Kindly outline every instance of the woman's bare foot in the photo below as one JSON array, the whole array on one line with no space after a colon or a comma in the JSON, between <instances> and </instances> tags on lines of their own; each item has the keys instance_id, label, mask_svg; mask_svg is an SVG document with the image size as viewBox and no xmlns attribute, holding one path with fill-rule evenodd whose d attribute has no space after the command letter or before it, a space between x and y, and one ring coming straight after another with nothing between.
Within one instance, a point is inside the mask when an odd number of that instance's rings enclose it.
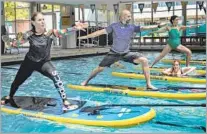
<instances>
[{"instance_id":1,"label":"woman's bare foot","mask_svg":"<svg viewBox=\"0 0 207 134\"><path fill-rule=\"evenodd\" d=\"M70 103L66 100L64 100L63 104L66 106L70 105Z\"/></svg>"},{"instance_id":2,"label":"woman's bare foot","mask_svg":"<svg viewBox=\"0 0 207 134\"><path fill-rule=\"evenodd\" d=\"M77 106L79 105L74 105L69 102L67 101L69 100L64 100L63 105L64 103L63 111L65 112L69 110L73 110L79 107Z\"/></svg>"},{"instance_id":3,"label":"woman's bare foot","mask_svg":"<svg viewBox=\"0 0 207 134\"><path fill-rule=\"evenodd\" d=\"M1 105L5 105L6 104L6 100L7 101L11 98L8 96L6 96L2 98L1 101Z\"/></svg>"},{"instance_id":4,"label":"woman's bare foot","mask_svg":"<svg viewBox=\"0 0 207 134\"><path fill-rule=\"evenodd\" d=\"M88 82L87 81L83 81L81 84L82 86L86 86Z\"/></svg>"}]
</instances>

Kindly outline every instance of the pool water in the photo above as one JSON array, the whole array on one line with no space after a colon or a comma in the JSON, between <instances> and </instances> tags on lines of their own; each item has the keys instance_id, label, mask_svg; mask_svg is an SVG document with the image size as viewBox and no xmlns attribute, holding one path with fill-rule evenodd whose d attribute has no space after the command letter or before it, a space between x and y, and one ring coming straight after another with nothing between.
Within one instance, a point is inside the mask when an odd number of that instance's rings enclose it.
<instances>
[{"instance_id":1,"label":"pool water","mask_svg":"<svg viewBox=\"0 0 207 134\"><path fill-rule=\"evenodd\" d=\"M2 125L2 132L117 132L158 132L196 132L203 133L202 129L194 128L197 126L206 126L206 109L201 107L153 107L156 111L156 117L152 120L144 124L126 128L116 128L94 127L81 125L67 124L62 124L50 121L28 117L21 115L12 115L4 113L1 113ZM183 104L187 103L194 104L198 104L205 103L205 100L193 101L159 99L142 97L138 98L134 97L111 94L107 93L85 92L77 91L67 88L67 84L79 84L88 77L89 73L100 63L104 56L95 56L91 57L75 58L64 60L52 61L56 68L65 86L68 97L77 99L95 101L103 103L118 104L142 104L140 103L149 104ZM15 95L30 96L52 97L57 98L60 97L51 80L43 76L37 72L34 72L30 78L26 80L24 84L20 86L19 89ZM121 62L125 67L125 69L111 68L107 68L90 82L90 84L110 84L134 86L145 86L145 80L124 79L111 76L111 71L128 72L138 72L134 68L135 66L129 63ZM8 66L15 69L10 69L2 67L1 71L2 85L1 97L9 94L10 86L17 72L19 65ZM162 81L151 80L153 85L157 87L165 87L170 85L175 86L195 86L204 87L206 85L185 83L174 83ZM144 56L148 58L151 64L155 56L160 53L157 52L142 52ZM189 127L180 127L157 124L155 121L159 121L171 123ZM185 57L179 53L169 54L164 58L172 58L176 59ZM206 57L205 53L193 53L193 59L205 59ZM159 62L155 67L169 67L170 65ZM205 68L205 66L195 65L199 68Z\"/></svg>"}]
</instances>

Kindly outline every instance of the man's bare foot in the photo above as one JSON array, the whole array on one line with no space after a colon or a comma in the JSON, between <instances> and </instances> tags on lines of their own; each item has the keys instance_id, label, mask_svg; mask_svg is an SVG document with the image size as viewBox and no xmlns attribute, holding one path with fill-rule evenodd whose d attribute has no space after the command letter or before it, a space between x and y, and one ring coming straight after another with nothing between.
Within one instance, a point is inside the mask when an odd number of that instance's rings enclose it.
<instances>
[{"instance_id":1,"label":"man's bare foot","mask_svg":"<svg viewBox=\"0 0 207 134\"><path fill-rule=\"evenodd\" d=\"M147 85L147 89L153 90L157 90L159 88L157 88L152 85Z\"/></svg>"},{"instance_id":2,"label":"man's bare foot","mask_svg":"<svg viewBox=\"0 0 207 134\"><path fill-rule=\"evenodd\" d=\"M87 81L85 81L81 83L81 86L86 86L87 85Z\"/></svg>"}]
</instances>

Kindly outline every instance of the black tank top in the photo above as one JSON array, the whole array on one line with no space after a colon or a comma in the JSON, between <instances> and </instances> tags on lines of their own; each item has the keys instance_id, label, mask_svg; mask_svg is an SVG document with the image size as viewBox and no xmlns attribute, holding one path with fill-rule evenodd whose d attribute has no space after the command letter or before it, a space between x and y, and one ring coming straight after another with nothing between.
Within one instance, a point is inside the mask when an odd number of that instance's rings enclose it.
<instances>
[{"instance_id":1,"label":"black tank top","mask_svg":"<svg viewBox=\"0 0 207 134\"><path fill-rule=\"evenodd\" d=\"M51 46L53 39L49 36L43 35L45 34L40 35L36 35L31 32L27 32L23 38L28 40L30 44L29 51L26 56L31 60L35 62L42 62L47 61L51 59L50 56L50 52Z\"/></svg>"},{"instance_id":2,"label":"black tank top","mask_svg":"<svg viewBox=\"0 0 207 134\"><path fill-rule=\"evenodd\" d=\"M174 72L174 68L172 66L172 68L171 71L172 69L171 74ZM183 72L182 68L180 68L181 72L182 75L183 73Z\"/></svg>"}]
</instances>

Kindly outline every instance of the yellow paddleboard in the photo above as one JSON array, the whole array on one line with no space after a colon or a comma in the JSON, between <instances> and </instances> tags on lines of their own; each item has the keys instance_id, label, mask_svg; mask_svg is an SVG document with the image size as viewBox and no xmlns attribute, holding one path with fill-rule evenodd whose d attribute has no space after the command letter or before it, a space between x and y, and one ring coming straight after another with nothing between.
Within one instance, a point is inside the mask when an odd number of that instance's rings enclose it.
<instances>
[{"instance_id":1,"label":"yellow paddleboard","mask_svg":"<svg viewBox=\"0 0 207 134\"><path fill-rule=\"evenodd\" d=\"M161 72L166 68L161 68L157 67L159 68L148 68L152 71ZM197 74L204 75L206 74L206 70L195 70ZM142 70L142 68L140 67L135 67L136 70Z\"/></svg>"},{"instance_id":2,"label":"yellow paddleboard","mask_svg":"<svg viewBox=\"0 0 207 134\"><path fill-rule=\"evenodd\" d=\"M101 92L114 94L131 96L136 97L148 97L165 99L169 99L184 100L202 100L206 99L206 94L205 90L182 90L176 90L164 89L166 90L161 89L156 91L149 91L144 89L146 88L142 87L132 87L116 85L111 85L95 84L86 86L67 84L68 88L76 90L84 91ZM200 92L197 92L198 91Z\"/></svg>"},{"instance_id":3,"label":"yellow paddleboard","mask_svg":"<svg viewBox=\"0 0 207 134\"><path fill-rule=\"evenodd\" d=\"M193 60L189 62L192 64L197 64L206 65L206 61L201 61L197 60L199 61ZM174 60L170 59L164 59L160 61L163 61L161 62L168 63L173 63ZM181 64L186 64L186 61L184 60L179 60Z\"/></svg>"},{"instance_id":4,"label":"yellow paddleboard","mask_svg":"<svg viewBox=\"0 0 207 134\"><path fill-rule=\"evenodd\" d=\"M164 76L160 76L150 75L150 77L151 79L160 80L174 82L182 82L197 83L204 84L206 83L206 79L195 78L183 77L178 77ZM145 79L144 75L140 74L132 73L124 73L116 72L112 72L112 75L118 77L125 78L140 79Z\"/></svg>"}]
</instances>

